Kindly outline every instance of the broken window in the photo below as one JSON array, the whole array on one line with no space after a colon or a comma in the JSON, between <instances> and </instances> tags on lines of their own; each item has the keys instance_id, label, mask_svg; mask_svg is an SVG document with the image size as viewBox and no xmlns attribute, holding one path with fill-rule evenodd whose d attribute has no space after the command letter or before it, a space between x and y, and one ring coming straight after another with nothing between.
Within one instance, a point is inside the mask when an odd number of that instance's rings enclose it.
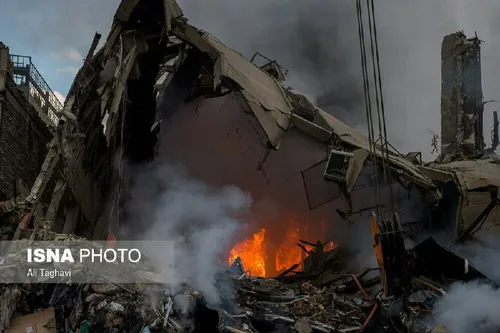
<instances>
[{"instance_id":1,"label":"broken window","mask_svg":"<svg viewBox=\"0 0 500 333\"><path fill-rule=\"evenodd\" d=\"M329 157L326 167L324 176L325 180L337 182L346 183L347 176L347 172L351 163L352 163L353 154L344 151L332 150Z\"/></svg>"}]
</instances>

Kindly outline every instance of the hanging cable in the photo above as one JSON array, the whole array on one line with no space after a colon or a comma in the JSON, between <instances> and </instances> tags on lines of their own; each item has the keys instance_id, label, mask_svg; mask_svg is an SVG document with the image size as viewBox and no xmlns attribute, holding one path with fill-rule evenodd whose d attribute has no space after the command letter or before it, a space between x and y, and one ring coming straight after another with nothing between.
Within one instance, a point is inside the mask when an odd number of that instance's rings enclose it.
<instances>
[{"instance_id":1,"label":"hanging cable","mask_svg":"<svg viewBox=\"0 0 500 333\"><path fill-rule=\"evenodd\" d=\"M370 83L369 84L366 51L362 7L361 0L356 0L359 42L360 43L361 63L362 71L366 113L369 141L369 151L371 159L371 166L377 211L377 215L381 217L381 207L380 192L378 186L378 175L376 165L376 157L375 146L373 122L371 102Z\"/></svg>"},{"instance_id":2,"label":"hanging cable","mask_svg":"<svg viewBox=\"0 0 500 333\"><path fill-rule=\"evenodd\" d=\"M364 11L362 0L356 0L356 4L358 24L358 32L360 44L361 60L363 79L363 83L368 131L371 164L375 193L377 212L382 219L385 211L381 208L384 206L381 191L381 186L389 189L389 195L391 215L394 215L394 200L392 187L391 170L389 160L390 156L388 143L382 82L380 66L380 58L374 4L374 0L366 0L366 14ZM365 35L365 29L363 19L364 13L367 17L369 34L366 35L369 39L374 91L374 97L375 106L372 108L372 88L370 85L370 77L368 69L369 64L367 56L367 49ZM375 107L377 115L378 138L375 141L374 110ZM383 177L383 181L379 182L379 169L377 165L377 158L380 158L381 169ZM375 143L380 140L380 144Z\"/></svg>"},{"instance_id":3,"label":"hanging cable","mask_svg":"<svg viewBox=\"0 0 500 333\"><path fill-rule=\"evenodd\" d=\"M380 104L382 124L383 135L384 137L382 151L383 155L385 152L385 156L387 163L389 160L389 150L388 143L386 122L385 113L385 108L383 94L383 90L380 66L380 60L377 29L376 19L373 0L367 0L368 7L371 7L371 15L373 23L373 31L375 44L376 66L378 74L378 84L380 96ZM392 179L390 169L390 165L387 168L387 185L385 185L389 187L391 210L394 210L394 200L392 188Z\"/></svg>"},{"instance_id":4,"label":"hanging cable","mask_svg":"<svg viewBox=\"0 0 500 333\"><path fill-rule=\"evenodd\" d=\"M373 74L373 78L375 93L375 106L377 114L377 120L379 133L377 141L380 140L382 149L384 145L384 139L382 136L381 111L380 110L380 97L379 99L380 92L379 87L377 83L378 76L377 69L375 65L375 61L374 38L373 29L372 18L370 10L369 0L367 0L367 13L368 19L369 33L371 52L371 59ZM383 186L387 186L387 170L386 166L384 162L384 157L382 152L382 160L381 158L383 180L382 184L378 184ZM376 141L374 145L375 153L377 149Z\"/></svg>"}]
</instances>

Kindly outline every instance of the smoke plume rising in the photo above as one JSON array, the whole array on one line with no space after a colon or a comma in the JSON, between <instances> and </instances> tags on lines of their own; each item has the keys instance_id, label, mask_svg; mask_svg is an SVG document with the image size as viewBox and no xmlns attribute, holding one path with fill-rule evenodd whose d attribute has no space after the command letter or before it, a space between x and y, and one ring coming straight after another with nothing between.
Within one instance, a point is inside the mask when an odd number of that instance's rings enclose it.
<instances>
[{"instance_id":1,"label":"smoke plume rising","mask_svg":"<svg viewBox=\"0 0 500 333\"><path fill-rule=\"evenodd\" d=\"M215 188L193 178L179 165L156 164L136 170L134 182L129 192L129 201L127 205L129 233L134 235L134 239L147 240L168 240L176 242L176 270L174 274L175 279L172 283L173 288L180 287L183 282L203 293L206 299L213 304L218 304L219 298L215 285L215 277L223 268L223 263L232 244L234 234L242 225L241 221L248 217L252 200L249 194L234 186ZM152 258L157 264L162 265L162 249L155 249Z\"/></svg>"}]
</instances>

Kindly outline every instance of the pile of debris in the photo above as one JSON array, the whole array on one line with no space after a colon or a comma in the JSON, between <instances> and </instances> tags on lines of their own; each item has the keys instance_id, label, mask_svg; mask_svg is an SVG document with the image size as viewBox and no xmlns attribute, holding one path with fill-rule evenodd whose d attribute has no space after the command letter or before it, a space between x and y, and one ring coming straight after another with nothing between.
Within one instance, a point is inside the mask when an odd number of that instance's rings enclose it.
<instances>
[{"instance_id":1,"label":"pile of debris","mask_svg":"<svg viewBox=\"0 0 500 333\"><path fill-rule=\"evenodd\" d=\"M238 304L244 311L243 320L235 320L233 324L241 328L252 327L252 331L268 331L265 326L287 326L289 332L293 326L297 332L358 332L367 327L369 322L370 314L376 310L373 291L364 289L360 283L360 277L370 271L357 275L339 276L336 282L323 287L314 286L310 281L291 284L270 279L254 279L250 278L242 279L239 287Z\"/></svg>"},{"instance_id":2,"label":"pile of debris","mask_svg":"<svg viewBox=\"0 0 500 333\"><path fill-rule=\"evenodd\" d=\"M330 251L310 250L308 270L294 273L292 269L273 279L248 276L240 259L217 276L216 285L220 298L217 304L210 303L202 293L184 285L174 291L161 284L127 284L105 283L79 284L36 284L30 283L4 285L0 299L0 323L5 333L27 332L30 326L32 332L131 332L138 333L161 332L318 332L407 332L411 328L413 332L449 332L441 325L434 329L423 324L431 314L435 301L446 294L447 286L456 281L485 280L494 285L466 260L455 255L431 238L421 243L409 251L398 252L398 238L390 238L392 248L380 237L384 262L379 267L366 269L357 273L349 272L346 264L350 259L350 254L338 246Z\"/></svg>"},{"instance_id":3,"label":"pile of debris","mask_svg":"<svg viewBox=\"0 0 500 333\"><path fill-rule=\"evenodd\" d=\"M360 286L361 280L368 271L361 274L349 276L339 275L335 283L322 287L315 286L310 282L291 282L282 280L258 278L237 274L233 269L220 276L216 283L221 285L220 290L232 290L236 292L221 292L221 304L209 304L200 292L188 288L172 293L165 286L153 284L136 285L100 284L43 284L5 285L0 300L2 311L0 319L4 327L9 327L5 332L15 333L19 327L45 327L46 332L134 332L177 331L218 332L222 331L241 332L264 332L290 330L294 327L299 332L317 331L322 332L349 332L360 331L366 324L369 314L374 311L373 291Z\"/></svg>"},{"instance_id":4,"label":"pile of debris","mask_svg":"<svg viewBox=\"0 0 500 333\"><path fill-rule=\"evenodd\" d=\"M32 327L32 332L139 332L145 327L145 323L152 323L160 315L152 302L154 295L160 295L159 291L152 286L129 286L113 284L88 284L84 285L70 284L25 284L23 285L7 285L4 289L0 302L2 311L0 319L6 333L17 332L21 327L23 332L28 331L28 327ZM179 325L172 319L168 323L180 329ZM15 319L9 320L13 315L17 315Z\"/></svg>"}]
</instances>

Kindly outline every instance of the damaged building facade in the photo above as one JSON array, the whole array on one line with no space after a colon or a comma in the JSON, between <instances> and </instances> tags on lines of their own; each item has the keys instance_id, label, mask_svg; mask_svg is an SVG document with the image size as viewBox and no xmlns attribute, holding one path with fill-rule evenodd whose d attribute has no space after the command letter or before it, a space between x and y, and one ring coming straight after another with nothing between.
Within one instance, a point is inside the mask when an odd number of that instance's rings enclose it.
<instances>
[{"instance_id":1,"label":"damaged building facade","mask_svg":"<svg viewBox=\"0 0 500 333\"><path fill-rule=\"evenodd\" d=\"M27 73L18 76L15 71L22 67L28 72L31 63L24 66L14 62L19 57L10 55L9 50L4 44L0 43L0 203L0 214L2 221L10 221L2 224L2 234L9 234L11 229L15 229L15 225L19 222L19 217L16 212L28 194L30 189L34 184L47 154L47 145L53 137L54 124L48 119L47 112L43 111L39 104L29 97L28 87L32 85L29 80L31 76ZM46 207L50 201L50 194L44 197L43 205ZM20 86L24 81L25 90ZM55 105L61 105L58 101Z\"/></svg>"},{"instance_id":2,"label":"damaged building facade","mask_svg":"<svg viewBox=\"0 0 500 333\"><path fill-rule=\"evenodd\" d=\"M2 95L1 105L0 138L0 147L1 155L0 159L1 171L0 200L6 200L15 196L15 183L19 180L24 183L24 187L31 188L39 172L47 151L46 146L52 137L51 131L36 109L36 104L28 102L27 94L23 93L14 79L14 68L8 48L0 43L2 84L0 88Z\"/></svg>"}]
</instances>

